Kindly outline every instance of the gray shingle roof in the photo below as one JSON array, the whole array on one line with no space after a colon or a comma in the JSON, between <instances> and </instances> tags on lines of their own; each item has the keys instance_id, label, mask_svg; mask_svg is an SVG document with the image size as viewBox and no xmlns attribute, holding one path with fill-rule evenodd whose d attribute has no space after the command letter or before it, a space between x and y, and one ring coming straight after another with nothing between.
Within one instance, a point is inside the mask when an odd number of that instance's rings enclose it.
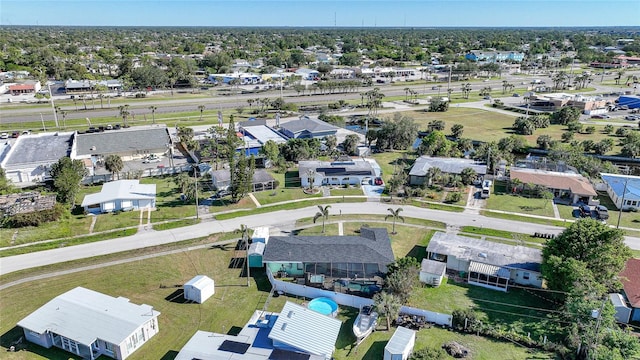
<instances>
[{"instance_id":1,"label":"gray shingle roof","mask_svg":"<svg viewBox=\"0 0 640 360\"><path fill-rule=\"evenodd\" d=\"M472 238L449 233L435 232L427 247L427 252L454 256L458 259L473 261L497 266L510 268L536 271L540 272L540 265L542 261L542 254L541 250L522 246L516 246Z\"/></svg>"},{"instance_id":2,"label":"gray shingle roof","mask_svg":"<svg viewBox=\"0 0 640 360\"><path fill-rule=\"evenodd\" d=\"M263 255L263 262L322 262L345 263L377 263L385 270L387 265L395 261L387 230L383 228L370 228L362 227L360 236L271 236Z\"/></svg>"},{"instance_id":3,"label":"gray shingle roof","mask_svg":"<svg viewBox=\"0 0 640 360\"><path fill-rule=\"evenodd\" d=\"M79 156L95 154L101 154L134 153L140 151L147 151L161 149L166 149L170 141L169 135L165 127L158 127L160 128L124 130L113 130L104 132L81 134L77 134L76 145L76 154Z\"/></svg>"},{"instance_id":4,"label":"gray shingle roof","mask_svg":"<svg viewBox=\"0 0 640 360\"><path fill-rule=\"evenodd\" d=\"M474 160L459 158L439 158L435 157L421 156L415 162L410 171L409 175L414 176L425 176L431 167L438 167L443 173L460 174L464 168L471 168L475 170L478 175L485 175L487 166L484 164L479 164Z\"/></svg>"},{"instance_id":5,"label":"gray shingle roof","mask_svg":"<svg viewBox=\"0 0 640 360\"><path fill-rule=\"evenodd\" d=\"M270 182L275 180L266 170L262 169L255 169L252 180L252 184L257 184ZM219 170L212 170L211 172L212 178L215 179L217 184L230 181L230 173L229 169L221 169Z\"/></svg>"},{"instance_id":6,"label":"gray shingle roof","mask_svg":"<svg viewBox=\"0 0 640 360\"><path fill-rule=\"evenodd\" d=\"M445 271L446 267L446 263L433 260L430 260L426 258L422 260L421 265L421 272L432 274L440 275Z\"/></svg>"}]
</instances>

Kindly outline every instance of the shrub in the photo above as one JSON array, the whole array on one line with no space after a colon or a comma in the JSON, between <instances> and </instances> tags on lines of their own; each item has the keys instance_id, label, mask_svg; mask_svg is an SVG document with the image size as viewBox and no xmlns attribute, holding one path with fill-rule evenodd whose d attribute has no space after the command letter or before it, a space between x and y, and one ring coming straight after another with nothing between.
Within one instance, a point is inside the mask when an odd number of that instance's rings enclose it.
<instances>
[{"instance_id":1,"label":"shrub","mask_svg":"<svg viewBox=\"0 0 640 360\"><path fill-rule=\"evenodd\" d=\"M60 204L56 202L56 205L51 209L27 213L23 213L14 215L9 218L7 224L9 227L16 228L30 226L38 226L44 223L59 220L65 212L65 208Z\"/></svg>"},{"instance_id":2,"label":"shrub","mask_svg":"<svg viewBox=\"0 0 640 360\"><path fill-rule=\"evenodd\" d=\"M462 194L459 192L452 192L448 193L445 199L445 202L448 203L454 203L460 201L462 197Z\"/></svg>"}]
</instances>

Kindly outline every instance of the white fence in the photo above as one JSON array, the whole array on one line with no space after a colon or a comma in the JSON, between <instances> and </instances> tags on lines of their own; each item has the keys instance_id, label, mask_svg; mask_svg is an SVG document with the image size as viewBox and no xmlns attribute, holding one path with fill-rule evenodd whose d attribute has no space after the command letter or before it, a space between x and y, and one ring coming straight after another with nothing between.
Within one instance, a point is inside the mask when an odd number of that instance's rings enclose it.
<instances>
[{"instance_id":1,"label":"white fence","mask_svg":"<svg viewBox=\"0 0 640 360\"><path fill-rule=\"evenodd\" d=\"M267 269L267 275L275 291L281 291L288 294L310 298L325 297L330 298L340 305L358 308L367 305L373 305L373 300L356 296L316 288L275 279L272 273ZM419 316L424 316L427 322L435 323L439 325L452 326L452 315L444 314L416 308L406 306L402 306L400 310L401 313Z\"/></svg>"}]
</instances>

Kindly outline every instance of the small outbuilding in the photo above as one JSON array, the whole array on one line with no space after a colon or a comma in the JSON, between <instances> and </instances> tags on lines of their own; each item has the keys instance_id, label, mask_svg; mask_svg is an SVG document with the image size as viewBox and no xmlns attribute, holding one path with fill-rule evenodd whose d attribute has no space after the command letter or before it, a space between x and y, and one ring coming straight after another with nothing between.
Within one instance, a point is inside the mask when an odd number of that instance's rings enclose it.
<instances>
[{"instance_id":1,"label":"small outbuilding","mask_svg":"<svg viewBox=\"0 0 640 360\"><path fill-rule=\"evenodd\" d=\"M441 283L446 271L446 263L433 260L425 259L422 260L420 273L419 274L419 279L422 283L436 287L438 287Z\"/></svg>"},{"instance_id":2,"label":"small outbuilding","mask_svg":"<svg viewBox=\"0 0 640 360\"><path fill-rule=\"evenodd\" d=\"M204 302L209 298L214 295L215 291L215 287L214 280L204 275L198 275L192 279L184 285L184 296L186 300L190 300L200 304Z\"/></svg>"},{"instance_id":3,"label":"small outbuilding","mask_svg":"<svg viewBox=\"0 0 640 360\"><path fill-rule=\"evenodd\" d=\"M404 327L398 327L384 349L384 360L407 360L413 351L415 343L415 331Z\"/></svg>"},{"instance_id":4,"label":"small outbuilding","mask_svg":"<svg viewBox=\"0 0 640 360\"><path fill-rule=\"evenodd\" d=\"M259 268L263 266L263 255L265 247L265 243L259 242L254 242L250 246L248 252L248 256L249 266L253 268Z\"/></svg>"},{"instance_id":5,"label":"small outbuilding","mask_svg":"<svg viewBox=\"0 0 640 360\"><path fill-rule=\"evenodd\" d=\"M617 293L610 293L609 296L610 300L613 305L615 309L615 318L617 322L628 324L630 320L632 311L632 310L627 304L624 298L621 294Z\"/></svg>"},{"instance_id":6,"label":"small outbuilding","mask_svg":"<svg viewBox=\"0 0 640 360\"><path fill-rule=\"evenodd\" d=\"M267 244L269 239L269 227L256 227L251 238L253 243L259 242L262 243Z\"/></svg>"}]
</instances>

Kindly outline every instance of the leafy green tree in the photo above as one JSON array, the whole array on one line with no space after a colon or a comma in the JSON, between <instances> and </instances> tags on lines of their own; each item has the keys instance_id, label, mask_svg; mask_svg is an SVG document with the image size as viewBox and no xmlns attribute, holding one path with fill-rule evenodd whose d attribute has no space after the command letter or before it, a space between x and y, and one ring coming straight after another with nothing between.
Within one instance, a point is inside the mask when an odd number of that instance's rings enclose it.
<instances>
[{"instance_id":1,"label":"leafy green tree","mask_svg":"<svg viewBox=\"0 0 640 360\"><path fill-rule=\"evenodd\" d=\"M522 135L531 135L535 132L536 127L534 122L525 117L518 117L512 126L516 133Z\"/></svg>"},{"instance_id":2,"label":"leafy green tree","mask_svg":"<svg viewBox=\"0 0 640 360\"><path fill-rule=\"evenodd\" d=\"M460 139L464 131L464 126L460 124L454 124L451 129L452 138L453 137L457 139Z\"/></svg>"},{"instance_id":3,"label":"leafy green tree","mask_svg":"<svg viewBox=\"0 0 640 360\"><path fill-rule=\"evenodd\" d=\"M616 275L621 272L625 263L631 256L631 251L624 242L622 230L610 228L605 224L593 219L583 219L574 223L554 239L549 240L543 251L542 272L550 289L566 291L574 286L574 282L580 280L573 278L577 272L571 269L582 265L572 263L572 261L579 262L608 290L616 290L620 286Z\"/></svg>"},{"instance_id":4,"label":"leafy green tree","mask_svg":"<svg viewBox=\"0 0 640 360\"><path fill-rule=\"evenodd\" d=\"M550 135L549 135L543 134L545 135L541 135L537 138L536 142L539 148L546 150L548 150L551 146L553 142L553 140Z\"/></svg>"},{"instance_id":5,"label":"leafy green tree","mask_svg":"<svg viewBox=\"0 0 640 360\"><path fill-rule=\"evenodd\" d=\"M80 182L88 172L81 160L72 160L68 157L64 157L51 166L50 174L53 179L54 188L57 193L58 201L74 206L76 196L80 188Z\"/></svg>"},{"instance_id":6,"label":"leafy green tree","mask_svg":"<svg viewBox=\"0 0 640 360\"><path fill-rule=\"evenodd\" d=\"M322 220L322 233L325 233L325 221L328 220L329 216L329 209L332 207L329 205L324 206L318 205L318 207L319 211L314 215L313 221L315 224L317 220L321 218Z\"/></svg>"},{"instance_id":7,"label":"leafy green tree","mask_svg":"<svg viewBox=\"0 0 640 360\"><path fill-rule=\"evenodd\" d=\"M358 145L360 141L359 137L354 134L350 134L345 137L345 140L342 145L345 153L346 153L350 155L356 155Z\"/></svg>"},{"instance_id":8,"label":"leafy green tree","mask_svg":"<svg viewBox=\"0 0 640 360\"><path fill-rule=\"evenodd\" d=\"M269 141L265 142L260 150L260 153L264 155L266 158L272 161L276 161L279 158L280 154L279 147L278 145L275 141L271 140L267 140Z\"/></svg>"},{"instance_id":9,"label":"leafy green tree","mask_svg":"<svg viewBox=\"0 0 640 360\"><path fill-rule=\"evenodd\" d=\"M446 125L444 121L440 120L433 120L428 123L428 128L427 126L428 131L442 131L444 130Z\"/></svg>"},{"instance_id":10,"label":"leafy green tree","mask_svg":"<svg viewBox=\"0 0 640 360\"><path fill-rule=\"evenodd\" d=\"M7 179L6 174L4 168L0 167L0 195L4 195L12 193L14 191L14 187L9 179Z\"/></svg>"},{"instance_id":11,"label":"leafy green tree","mask_svg":"<svg viewBox=\"0 0 640 360\"><path fill-rule=\"evenodd\" d=\"M397 317L399 313L402 303L400 299L396 296L394 294L383 291L376 294L373 296L374 306L378 313L385 317L388 331L391 327L391 321Z\"/></svg>"},{"instance_id":12,"label":"leafy green tree","mask_svg":"<svg viewBox=\"0 0 640 360\"><path fill-rule=\"evenodd\" d=\"M469 185L473 183L473 182L477 177L477 172L472 168L468 167L463 169L462 170L460 174L462 183L465 185Z\"/></svg>"},{"instance_id":13,"label":"leafy green tree","mask_svg":"<svg viewBox=\"0 0 640 360\"><path fill-rule=\"evenodd\" d=\"M614 130L614 126L610 124L606 124L603 129L603 133L608 134L612 133Z\"/></svg>"},{"instance_id":14,"label":"leafy green tree","mask_svg":"<svg viewBox=\"0 0 640 360\"><path fill-rule=\"evenodd\" d=\"M561 110L556 111L550 115L550 119L551 123L565 125L569 123L578 121L580 117L580 110L574 107L566 106L559 109Z\"/></svg>"},{"instance_id":15,"label":"leafy green tree","mask_svg":"<svg viewBox=\"0 0 640 360\"><path fill-rule=\"evenodd\" d=\"M385 222L390 216L393 220L392 229L392 234L397 234L396 229L395 231L396 220L401 220L404 224L405 220L404 217L403 217L399 215L402 210L403 212L403 208L391 209L393 208L388 208L389 214L385 216Z\"/></svg>"},{"instance_id":16,"label":"leafy green tree","mask_svg":"<svg viewBox=\"0 0 640 360\"><path fill-rule=\"evenodd\" d=\"M105 167L107 171L109 171L112 175L112 180L116 173L120 173L122 170L124 166L123 162L120 156L119 156L115 154L109 154L105 159ZM118 181L119 179L119 175L118 176Z\"/></svg>"}]
</instances>

